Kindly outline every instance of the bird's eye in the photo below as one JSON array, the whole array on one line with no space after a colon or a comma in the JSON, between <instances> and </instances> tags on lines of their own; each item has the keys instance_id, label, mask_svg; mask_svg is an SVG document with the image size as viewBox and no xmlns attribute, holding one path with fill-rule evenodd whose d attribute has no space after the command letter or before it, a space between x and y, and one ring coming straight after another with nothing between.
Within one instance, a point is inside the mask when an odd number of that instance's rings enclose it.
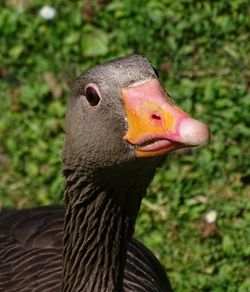
<instances>
[{"instance_id":1,"label":"bird's eye","mask_svg":"<svg viewBox=\"0 0 250 292\"><path fill-rule=\"evenodd\" d=\"M159 74L157 69L153 66L152 67L153 69L155 74L157 77L158 78L159 78Z\"/></svg>"},{"instance_id":2,"label":"bird's eye","mask_svg":"<svg viewBox=\"0 0 250 292\"><path fill-rule=\"evenodd\" d=\"M91 106L95 106L99 103L100 99L100 97L96 89L92 86L88 86L85 90L85 96L88 102Z\"/></svg>"}]
</instances>

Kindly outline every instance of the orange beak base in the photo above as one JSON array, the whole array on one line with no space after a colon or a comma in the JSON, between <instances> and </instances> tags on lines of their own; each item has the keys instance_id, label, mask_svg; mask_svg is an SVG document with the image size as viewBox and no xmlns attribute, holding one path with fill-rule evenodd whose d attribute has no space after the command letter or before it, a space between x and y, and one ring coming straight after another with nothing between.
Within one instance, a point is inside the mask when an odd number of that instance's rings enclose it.
<instances>
[{"instance_id":1,"label":"orange beak base","mask_svg":"<svg viewBox=\"0 0 250 292\"><path fill-rule=\"evenodd\" d=\"M122 89L122 97L124 104L127 117L128 127L124 140L136 147L136 157L147 157L166 154L167 153L181 148L197 146L208 142L210 135L208 127L204 124L194 119L180 109L172 103L165 93L158 79L153 78L142 83L136 83L128 87Z\"/></svg>"}]
</instances>

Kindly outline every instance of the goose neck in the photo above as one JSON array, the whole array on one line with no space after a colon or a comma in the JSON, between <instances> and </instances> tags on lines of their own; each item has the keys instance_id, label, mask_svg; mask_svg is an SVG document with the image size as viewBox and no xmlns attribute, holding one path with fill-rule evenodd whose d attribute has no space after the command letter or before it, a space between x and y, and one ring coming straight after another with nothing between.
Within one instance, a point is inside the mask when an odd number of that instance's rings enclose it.
<instances>
[{"instance_id":1,"label":"goose neck","mask_svg":"<svg viewBox=\"0 0 250 292\"><path fill-rule=\"evenodd\" d=\"M66 178L65 191L65 195L66 211L64 229L63 256L63 292L76 291L122 291L123 277L124 269L126 258L128 242L131 238L134 230L134 226L141 200L137 195L128 196L126 191L123 189L122 193L118 193L112 188L104 187L87 181L72 174ZM129 197L131 201L128 202Z\"/></svg>"}]
</instances>

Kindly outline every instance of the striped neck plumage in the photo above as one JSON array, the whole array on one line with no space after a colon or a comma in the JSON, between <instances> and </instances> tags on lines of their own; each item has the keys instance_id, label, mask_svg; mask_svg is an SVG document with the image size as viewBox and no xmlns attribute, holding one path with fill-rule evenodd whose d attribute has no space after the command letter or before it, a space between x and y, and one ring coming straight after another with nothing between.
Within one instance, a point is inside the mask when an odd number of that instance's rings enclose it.
<instances>
[{"instance_id":1,"label":"striped neck plumage","mask_svg":"<svg viewBox=\"0 0 250 292\"><path fill-rule=\"evenodd\" d=\"M84 177L73 172L66 175L65 192L66 214L65 216L63 254L63 292L82 291L90 292L99 291L107 292L116 291L122 291L124 269L126 260L127 248L129 240L131 240L134 229L135 220L140 206L141 198L133 199L127 202L128 197L124 189L122 194L117 192L112 188L97 186L97 184L88 182Z\"/></svg>"}]
</instances>

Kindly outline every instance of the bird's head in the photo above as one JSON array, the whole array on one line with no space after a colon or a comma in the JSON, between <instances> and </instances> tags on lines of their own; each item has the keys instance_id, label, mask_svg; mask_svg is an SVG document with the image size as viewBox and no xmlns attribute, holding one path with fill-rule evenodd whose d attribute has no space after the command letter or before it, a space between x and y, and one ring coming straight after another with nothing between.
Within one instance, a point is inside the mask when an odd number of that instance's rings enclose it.
<instances>
[{"instance_id":1,"label":"bird's head","mask_svg":"<svg viewBox=\"0 0 250 292\"><path fill-rule=\"evenodd\" d=\"M194 119L175 105L160 83L155 70L146 59L138 55L123 57L95 67L85 72L77 79L68 102L65 127L66 135L63 156L65 164L79 166L85 169L88 174L101 171L108 172L114 176L113 170L124 173L129 177L140 177L140 173L145 173L159 165L165 155L170 152L181 148L197 146L206 143L209 139L209 131L206 125ZM134 174L129 166L133 166Z\"/></svg>"}]
</instances>

